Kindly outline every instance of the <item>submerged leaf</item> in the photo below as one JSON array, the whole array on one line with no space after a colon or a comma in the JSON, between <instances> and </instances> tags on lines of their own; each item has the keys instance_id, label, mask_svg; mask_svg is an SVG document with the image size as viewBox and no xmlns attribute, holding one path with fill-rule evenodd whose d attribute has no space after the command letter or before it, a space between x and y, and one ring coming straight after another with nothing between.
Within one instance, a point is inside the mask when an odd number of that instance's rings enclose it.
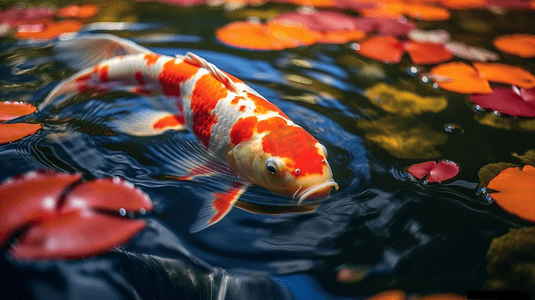
<instances>
[{"instance_id":1,"label":"submerged leaf","mask_svg":"<svg viewBox=\"0 0 535 300\"><path fill-rule=\"evenodd\" d=\"M513 34L511 35L505 35L495 38L493 42L495 47L500 50L506 53L521 56L519 57L528 58L535 57L535 35L527 34Z\"/></svg>"},{"instance_id":2,"label":"submerged leaf","mask_svg":"<svg viewBox=\"0 0 535 300\"><path fill-rule=\"evenodd\" d=\"M492 93L488 80L484 78L473 68L469 65L459 62L448 63L439 65L431 69L431 75L440 77L447 78L451 81L437 81L439 87L454 92L466 94L488 94Z\"/></svg>"},{"instance_id":3,"label":"submerged leaf","mask_svg":"<svg viewBox=\"0 0 535 300\"><path fill-rule=\"evenodd\" d=\"M520 155L516 153L512 153L512 157L513 156L520 159L524 164L528 164L533 165L535 166L535 149L531 149L533 150L528 150L524 155Z\"/></svg>"},{"instance_id":4,"label":"submerged leaf","mask_svg":"<svg viewBox=\"0 0 535 300\"><path fill-rule=\"evenodd\" d=\"M424 97L409 91L400 90L385 83L379 83L365 90L365 96L374 104L391 113L399 114L403 116L407 116L429 112L437 113L443 110L447 107L447 99L444 97Z\"/></svg>"},{"instance_id":5,"label":"submerged leaf","mask_svg":"<svg viewBox=\"0 0 535 300\"><path fill-rule=\"evenodd\" d=\"M531 131L535 131L535 118L526 119L516 118L503 118L497 117L492 114L474 114L474 118L478 123L495 128L510 130Z\"/></svg>"},{"instance_id":6,"label":"submerged leaf","mask_svg":"<svg viewBox=\"0 0 535 300\"><path fill-rule=\"evenodd\" d=\"M508 212L524 219L535 222L535 167L526 164L522 169L513 167L502 170L496 177L491 180L487 186L487 188L494 192L490 193L491 196L498 205Z\"/></svg>"},{"instance_id":7,"label":"submerged leaf","mask_svg":"<svg viewBox=\"0 0 535 300\"><path fill-rule=\"evenodd\" d=\"M393 116L389 116L376 120L358 120L357 127L366 132L364 138L369 141L378 145L396 157L406 159L427 159L439 157L440 153L435 147L445 144L448 138L446 134L442 132L437 132L424 125L401 118L396 118Z\"/></svg>"},{"instance_id":8,"label":"submerged leaf","mask_svg":"<svg viewBox=\"0 0 535 300\"><path fill-rule=\"evenodd\" d=\"M397 19L374 17L362 17L360 18L355 18L353 23L356 29L360 29L366 33L371 33L375 32L379 35L404 36L416 28L416 25L410 21Z\"/></svg>"}]
</instances>

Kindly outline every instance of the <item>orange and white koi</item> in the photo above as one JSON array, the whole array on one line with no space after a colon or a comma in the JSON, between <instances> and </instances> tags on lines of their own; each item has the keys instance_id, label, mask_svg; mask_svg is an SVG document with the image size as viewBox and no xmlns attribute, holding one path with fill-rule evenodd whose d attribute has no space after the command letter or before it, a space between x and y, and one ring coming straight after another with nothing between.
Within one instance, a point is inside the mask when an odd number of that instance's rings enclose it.
<instances>
[{"instance_id":1,"label":"orange and white koi","mask_svg":"<svg viewBox=\"0 0 535 300\"><path fill-rule=\"evenodd\" d=\"M71 61L71 65L82 70L61 82L46 98L38 108L42 109L58 96L70 93L101 92L118 88L144 95L159 96L164 95L174 107L174 112L154 110L144 112L137 122L125 122L118 127L120 131L135 135L154 135L170 129L179 130L190 129L206 149L228 164L243 179L273 192L297 199L297 206L307 199L328 197L332 188L338 189L328 162L326 148L304 129L296 124L276 106L261 96L241 80L223 71L195 54L190 53L173 57L157 54L132 42L109 35L100 34L60 41L57 48L64 61ZM214 198L202 208L198 222L192 227L193 231L201 230L221 220L230 210L249 185L242 182L233 183L229 190L223 193L214 193ZM210 168L194 168L184 179L190 179L196 176L210 175Z\"/></svg>"}]
</instances>

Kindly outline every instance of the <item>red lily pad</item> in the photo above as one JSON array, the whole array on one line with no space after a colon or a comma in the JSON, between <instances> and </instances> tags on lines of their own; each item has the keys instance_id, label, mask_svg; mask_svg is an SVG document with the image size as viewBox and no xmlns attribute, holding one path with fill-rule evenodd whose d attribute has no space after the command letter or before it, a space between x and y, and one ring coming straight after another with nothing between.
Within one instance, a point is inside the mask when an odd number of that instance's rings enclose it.
<instances>
[{"instance_id":1,"label":"red lily pad","mask_svg":"<svg viewBox=\"0 0 535 300\"><path fill-rule=\"evenodd\" d=\"M357 51L360 54L366 57L388 63L398 63L405 51L402 43L399 42L395 37L389 36L375 36L359 43L360 47Z\"/></svg>"},{"instance_id":2,"label":"red lily pad","mask_svg":"<svg viewBox=\"0 0 535 300\"><path fill-rule=\"evenodd\" d=\"M527 117L531 118L535 117L535 94L534 89L528 90L522 89L494 88L492 94L485 94L471 95L469 100L485 109L497 111L501 114L504 114L512 116Z\"/></svg>"},{"instance_id":3,"label":"red lily pad","mask_svg":"<svg viewBox=\"0 0 535 300\"><path fill-rule=\"evenodd\" d=\"M533 195L535 195L535 167L526 164L522 169L515 167L507 168L501 171L496 177L491 180L487 186L492 192L490 195L497 204L506 211L519 217L535 223L535 208Z\"/></svg>"},{"instance_id":4,"label":"red lily pad","mask_svg":"<svg viewBox=\"0 0 535 300\"><path fill-rule=\"evenodd\" d=\"M31 172L0 184L0 246L4 245L16 234L21 233L11 246L10 253L14 258L31 260L44 259L66 259L81 258L106 252L126 242L146 226L143 220L127 218L123 216L127 211L144 213L154 208L146 195L132 185L118 179L99 179L87 182L81 182L81 174L66 174L54 172Z\"/></svg>"},{"instance_id":5,"label":"red lily pad","mask_svg":"<svg viewBox=\"0 0 535 300\"><path fill-rule=\"evenodd\" d=\"M459 172L459 166L455 163L451 161L446 161L444 160L437 163L433 161L429 161L417 164L412 165L407 168L408 173L414 177L420 180L427 176L426 181L429 183L437 183L445 181L450 179L456 176Z\"/></svg>"}]
</instances>

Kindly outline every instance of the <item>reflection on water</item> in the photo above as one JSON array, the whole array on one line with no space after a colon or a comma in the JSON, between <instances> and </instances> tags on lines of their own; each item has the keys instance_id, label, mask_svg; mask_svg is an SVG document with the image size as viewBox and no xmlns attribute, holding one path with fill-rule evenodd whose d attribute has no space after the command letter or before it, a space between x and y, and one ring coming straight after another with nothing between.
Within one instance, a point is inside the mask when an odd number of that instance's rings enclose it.
<instances>
[{"instance_id":1,"label":"reflection on water","mask_svg":"<svg viewBox=\"0 0 535 300\"><path fill-rule=\"evenodd\" d=\"M279 206L283 214L254 214L235 207L219 224L192 235L187 231L195 220L203 198L223 189L237 176L215 162L214 168L222 172L217 178L190 182L175 180L190 167L215 158L208 156L190 132L168 132L156 137L129 137L114 131L113 121L135 111L149 101L121 91L94 97L76 95L67 105L23 117L25 121L43 123L43 131L18 142L0 146L0 180L33 169L53 169L68 172L81 172L85 179L118 176L130 181L150 196L155 206L148 229L129 244L125 250L139 255L153 255L161 268L161 259L189 261L201 270L196 276L206 278L207 274L230 274L229 295L252 274L262 274L262 286L267 286L274 299L291 298L276 282L296 293L310 293L307 299L361 297L391 288L417 293L450 292L465 294L467 290L481 288L485 278L485 253L491 239L522 223L476 197L477 171L486 163L507 160L511 152L523 153L531 147L522 142L530 138L528 119L499 118L486 113L474 113L462 97L439 91L409 72L410 62L402 60L403 67L382 64L360 57L348 45L318 45L282 51L256 52L229 48L213 39L213 30L228 21L220 9L203 7L183 10L157 3L133 3L121 1L117 11L102 10L101 21L119 21L127 23L91 25L86 31L109 31L138 42L158 53L172 56L192 51L229 73L244 80L282 110L326 146L334 177L341 187L329 199L307 213L299 213L287 208L292 201L257 187L250 188L240 200L250 205L249 210L262 211L262 205ZM18 100L38 104L55 85L73 72L54 60L50 42L31 42L0 38L0 98L7 100ZM426 185L410 181L403 171L407 166L428 159L448 159L460 164L462 172L455 181L440 185ZM36 267L25 265L22 269L39 269L40 275L77 267L79 263L43 263ZM119 253L92 259L105 273L118 274L120 268L109 258ZM344 268L361 272L358 282L349 285L336 280L338 272ZM384 81L401 89L379 90L375 84ZM109 290L126 292L128 285L122 281ZM459 32L459 39L473 37L468 33ZM170 296L172 291L160 293L162 299ZM418 108L408 102L416 102L424 108ZM531 60L526 68L534 68Z\"/></svg>"}]
</instances>

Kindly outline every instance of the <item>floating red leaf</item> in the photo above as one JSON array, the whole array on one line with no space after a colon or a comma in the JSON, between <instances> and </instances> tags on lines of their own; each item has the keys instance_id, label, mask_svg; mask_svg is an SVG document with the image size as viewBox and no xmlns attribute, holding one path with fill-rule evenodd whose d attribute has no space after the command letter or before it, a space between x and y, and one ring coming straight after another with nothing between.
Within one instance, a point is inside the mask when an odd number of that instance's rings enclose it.
<instances>
[{"instance_id":1,"label":"floating red leaf","mask_svg":"<svg viewBox=\"0 0 535 300\"><path fill-rule=\"evenodd\" d=\"M434 43L426 42L414 42L410 41L410 42L405 43L405 49L409 54L412 61L416 64L433 64L442 62L447 61L453 58L452 53L442 45Z\"/></svg>"},{"instance_id":2,"label":"floating red leaf","mask_svg":"<svg viewBox=\"0 0 535 300\"><path fill-rule=\"evenodd\" d=\"M388 63L398 63L401 59L402 56L405 51L402 43L399 42L395 37L389 36L375 36L359 43L361 47L356 51L360 54L366 57Z\"/></svg>"},{"instance_id":3,"label":"floating red leaf","mask_svg":"<svg viewBox=\"0 0 535 300\"><path fill-rule=\"evenodd\" d=\"M0 245L4 245L15 234L23 232L11 247L10 254L17 259L53 259L80 258L102 253L127 241L146 226L144 221L120 216L130 211L143 213L154 208L147 196L130 184L118 179L100 179L82 183L80 174L65 174L54 172L31 172L17 178L8 180L0 185Z\"/></svg>"},{"instance_id":4,"label":"floating red leaf","mask_svg":"<svg viewBox=\"0 0 535 300\"><path fill-rule=\"evenodd\" d=\"M459 166L455 163L451 161L446 161L444 160L437 163L430 161L413 165L407 168L407 171L413 176L418 179L422 179L427 175L426 181L429 183L436 183L445 181L450 179L456 176L459 172Z\"/></svg>"},{"instance_id":5,"label":"floating red leaf","mask_svg":"<svg viewBox=\"0 0 535 300\"><path fill-rule=\"evenodd\" d=\"M492 94L485 94L471 95L469 100L485 109L497 111L501 114L504 114L513 116L528 117L532 118L535 117L535 102L532 94L534 89L529 90L521 89L494 88Z\"/></svg>"}]
</instances>

